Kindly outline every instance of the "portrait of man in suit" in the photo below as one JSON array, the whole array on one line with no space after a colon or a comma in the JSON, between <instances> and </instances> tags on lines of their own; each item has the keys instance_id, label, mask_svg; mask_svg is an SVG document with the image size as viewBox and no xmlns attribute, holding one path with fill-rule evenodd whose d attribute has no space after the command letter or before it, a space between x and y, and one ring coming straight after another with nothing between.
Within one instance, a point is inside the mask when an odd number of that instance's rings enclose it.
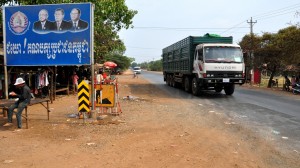
<instances>
[{"instance_id":1,"label":"portrait of man in suit","mask_svg":"<svg viewBox=\"0 0 300 168\"><path fill-rule=\"evenodd\" d=\"M40 10L38 15L39 19L39 21L36 21L33 26L33 29L36 31L48 31L50 30L54 28L52 28L53 26L53 22L49 21L48 18L49 14L48 16L48 11L45 9L41 9L43 10Z\"/></svg>"},{"instance_id":2,"label":"portrait of man in suit","mask_svg":"<svg viewBox=\"0 0 300 168\"><path fill-rule=\"evenodd\" d=\"M70 16L71 20L69 22L72 26L71 31L82 31L88 28L88 24L87 22L80 19L81 13L80 9L76 8L73 8L71 11Z\"/></svg>"},{"instance_id":3,"label":"portrait of man in suit","mask_svg":"<svg viewBox=\"0 0 300 168\"><path fill-rule=\"evenodd\" d=\"M72 25L72 24L64 20L64 18L65 14L63 9L59 8L57 9L56 9L54 14L55 20L54 26L53 26L55 31L66 31L71 29Z\"/></svg>"}]
</instances>

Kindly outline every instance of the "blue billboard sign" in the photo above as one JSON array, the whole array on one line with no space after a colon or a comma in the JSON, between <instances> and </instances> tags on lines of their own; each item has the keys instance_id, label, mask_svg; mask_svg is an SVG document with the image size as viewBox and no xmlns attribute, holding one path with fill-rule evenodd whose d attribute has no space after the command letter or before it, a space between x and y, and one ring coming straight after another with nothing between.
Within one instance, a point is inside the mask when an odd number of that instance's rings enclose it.
<instances>
[{"instance_id":1,"label":"blue billboard sign","mask_svg":"<svg viewBox=\"0 0 300 168\"><path fill-rule=\"evenodd\" d=\"M93 27L92 22L92 3L79 3L77 4L62 4L21 6L5 6L4 9L3 21L4 29L4 53L7 66L32 66L77 65L91 65L92 45L92 31Z\"/></svg>"}]
</instances>

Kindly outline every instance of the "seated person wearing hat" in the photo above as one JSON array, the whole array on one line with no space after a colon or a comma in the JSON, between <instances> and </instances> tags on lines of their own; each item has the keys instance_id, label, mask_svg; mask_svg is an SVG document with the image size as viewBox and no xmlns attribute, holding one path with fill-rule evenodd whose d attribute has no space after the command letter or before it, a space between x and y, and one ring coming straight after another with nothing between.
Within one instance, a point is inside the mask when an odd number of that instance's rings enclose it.
<instances>
[{"instance_id":1,"label":"seated person wearing hat","mask_svg":"<svg viewBox=\"0 0 300 168\"><path fill-rule=\"evenodd\" d=\"M18 94L15 92L10 92L9 95L17 98L16 102L9 107L8 110L8 123L7 123L3 126L11 126L12 124L12 122L13 110L17 108L17 112L16 115L18 127L19 129L22 128L22 115L21 117L22 112L26 106L30 103L31 97L31 93L30 88L26 85L24 80L22 79L24 78L17 78L15 84L14 84L19 91Z\"/></svg>"}]
</instances>

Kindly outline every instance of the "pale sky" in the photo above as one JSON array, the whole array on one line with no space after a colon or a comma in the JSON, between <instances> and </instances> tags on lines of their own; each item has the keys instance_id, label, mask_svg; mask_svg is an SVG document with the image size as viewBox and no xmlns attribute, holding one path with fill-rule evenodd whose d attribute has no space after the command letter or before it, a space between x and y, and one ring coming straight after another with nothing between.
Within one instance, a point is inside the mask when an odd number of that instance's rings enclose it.
<instances>
[{"instance_id":1,"label":"pale sky","mask_svg":"<svg viewBox=\"0 0 300 168\"><path fill-rule=\"evenodd\" d=\"M238 43L245 35L250 33L250 20L252 16L252 22L256 22L253 26L253 33L259 35L265 32L277 33L281 29L288 27L290 22L294 24L300 21L300 15L296 18L296 12L300 12L300 0L212 0L204 1L206 0L126 0L126 4L130 9L139 11L133 19L133 29L123 30L119 33L121 40L123 40L127 49L125 53L126 56L135 58L135 62L139 63L162 59L161 58L162 49L188 36L202 36L207 33L218 34L222 36L233 36L234 43Z\"/></svg>"}]
</instances>

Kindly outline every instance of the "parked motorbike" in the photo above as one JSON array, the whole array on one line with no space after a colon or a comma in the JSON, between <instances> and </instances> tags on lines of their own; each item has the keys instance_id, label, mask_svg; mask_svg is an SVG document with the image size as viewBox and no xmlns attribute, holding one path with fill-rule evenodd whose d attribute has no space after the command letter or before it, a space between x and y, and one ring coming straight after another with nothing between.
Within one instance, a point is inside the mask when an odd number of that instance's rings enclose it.
<instances>
[{"instance_id":1,"label":"parked motorbike","mask_svg":"<svg viewBox=\"0 0 300 168\"><path fill-rule=\"evenodd\" d=\"M300 83L296 83L295 85L296 86L292 88L293 95L294 94L299 94L300 92Z\"/></svg>"}]
</instances>

